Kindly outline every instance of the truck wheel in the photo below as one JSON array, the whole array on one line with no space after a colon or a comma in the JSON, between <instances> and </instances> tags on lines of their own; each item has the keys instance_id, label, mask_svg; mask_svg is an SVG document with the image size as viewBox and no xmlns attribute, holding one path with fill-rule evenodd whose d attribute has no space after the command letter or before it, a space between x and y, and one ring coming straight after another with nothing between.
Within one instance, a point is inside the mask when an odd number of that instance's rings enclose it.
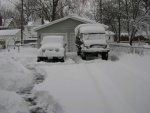
<instances>
[{"instance_id":1,"label":"truck wheel","mask_svg":"<svg viewBox=\"0 0 150 113\"><path fill-rule=\"evenodd\" d=\"M79 48L77 51L77 55L80 56L81 54L81 50Z\"/></svg>"},{"instance_id":2,"label":"truck wheel","mask_svg":"<svg viewBox=\"0 0 150 113\"><path fill-rule=\"evenodd\" d=\"M83 51L81 54L81 58L84 60L86 60L86 55Z\"/></svg>"},{"instance_id":3,"label":"truck wheel","mask_svg":"<svg viewBox=\"0 0 150 113\"><path fill-rule=\"evenodd\" d=\"M64 57L59 60L62 62L66 61L64 59Z\"/></svg>"},{"instance_id":4,"label":"truck wheel","mask_svg":"<svg viewBox=\"0 0 150 113\"><path fill-rule=\"evenodd\" d=\"M104 52L103 54L102 52L102 59L104 60L108 60L108 52Z\"/></svg>"},{"instance_id":5,"label":"truck wheel","mask_svg":"<svg viewBox=\"0 0 150 113\"><path fill-rule=\"evenodd\" d=\"M37 60L37 62L40 62L41 60L42 59L38 57Z\"/></svg>"}]
</instances>

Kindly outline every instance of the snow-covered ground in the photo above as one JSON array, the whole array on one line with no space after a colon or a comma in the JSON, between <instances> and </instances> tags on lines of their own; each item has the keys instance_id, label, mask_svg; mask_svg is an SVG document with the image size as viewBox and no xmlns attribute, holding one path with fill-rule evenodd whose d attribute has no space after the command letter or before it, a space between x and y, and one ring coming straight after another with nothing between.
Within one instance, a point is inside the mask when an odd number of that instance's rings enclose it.
<instances>
[{"instance_id":1,"label":"snow-covered ground","mask_svg":"<svg viewBox=\"0 0 150 113\"><path fill-rule=\"evenodd\" d=\"M36 60L37 53L37 49L33 48L21 48L20 52L17 52L17 50L12 50L9 52L5 51L1 51L0 54L1 61L0 62L0 72L5 73L3 74L0 73L0 77L3 78L3 75L7 76L5 80L7 81L5 88L1 88L3 86L0 86L0 103L0 113L1 113L1 107L5 108L2 113L11 113L8 109L16 109L19 111L23 106L21 113L28 113L32 109L42 108L48 113L86 113L149 113L150 111L150 75L150 69L149 71L150 63L150 56L146 55L124 54L120 55L112 52L108 61L104 61L100 59L86 61L82 61L75 53L69 53L66 62L62 63L47 63L43 62L37 63ZM20 72L25 73L31 73L28 71L34 70L31 75L32 80L32 74L35 73L43 73L42 71L45 71L46 75L45 79L42 83L33 85L35 86L31 92L31 95L23 96L26 100L32 100L32 104L36 104L36 105L29 107L25 104L20 95L15 92L17 88L14 90L7 88L6 86L9 86L12 81L17 81L13 78L19 79L18 82L22 82L22 75L25 80L31 74L26 75L22 74L19 75L15 74L15 76L8 73L9 69L11 73L18 73ZM12 106L10 104L17 100L17 103ZM11 100L10 95L14 95L15 98ZM7 70L5 64L7 64L9 68ZM17 69L15 71L15 65L17 65ZM9 102L5 102L7 97ZM20 105L20 102L22 107L16 107ZM8 106L6 111L6 109L4 106ZM14 63L11 69L12 62ZM5 98L3 97L6 92ZM20 84L16 86L21 86ZM16 111L12 113L17 113ZM8 81L11 81L10 84ZM16 71L21 70L23 71Z\"/></svg>"},{"instance_id":2,"label":"snow-covered ground","mask_svg":"<svg viewBox=\"0 0 150 113\"><path fill-rule=\"evenodd\" d=\"M149 71L150 63L149 56L128 55L123 57L119 61L115 62L109 61L102 61L100 60L96 62L92 63L85 63L66 65L44 66L41 67L48 73L47 79L41 84L35 87L36 90L42 90L47 91L53 95L64 107L65 113L96 113L100 112L105 113L150 113L150 97L149 99L150 91L150 69Z\"/></svg>"},{"instance_id":3,"label":"snow-covered ground","mask_svg":"<svg viewBox=\"0 0 150 113\"><path fill-rule=\"evenodd\" d=\"M41 83L44 79L46 74L45 75L45 71L44 71L38 67L35 66L37 53L37 49L29 47L24 47L20 49L19 53L17 49L12 49L9 51L5 50L1 50L0 53L0 113L52 113L53 110L56 113L63 113L60 111L63 111L62 108L56 100L51 95L46 92L40 91L32 91L33 87L37 84Z\"/></svg>"}]
</instances>

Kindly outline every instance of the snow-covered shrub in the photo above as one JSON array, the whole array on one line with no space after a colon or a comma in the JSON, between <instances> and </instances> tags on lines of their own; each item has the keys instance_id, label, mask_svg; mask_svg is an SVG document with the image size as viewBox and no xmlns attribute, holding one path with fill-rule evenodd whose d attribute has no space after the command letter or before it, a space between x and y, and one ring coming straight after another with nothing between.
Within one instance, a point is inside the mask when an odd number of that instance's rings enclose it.
<instances>
[{"instance_id":1,"label":"snow-covered shrub","mask_svg":"<svg viewBox=\"0 0 150 113\"><path fill-rule=\"evenodd\" d=\"M29 113L29 110L26 104L26 103L20 96L13 92L0 90L0 113Z\"/></svg>"},{"instance_id":2,"label":"snow-covered shrub","mask_svg":"<svg viewBox=\"0 0 150 113\"><path fill-rule=\"evenodd\" d=\"M18 92L26 90L30 90L33 86L33 74L31 74L29 70L26 69L23 65L18 62L17 62L10 58L5 58L1 57L0 60L0 89L11 91L15 91Z\"/></svg>"}]
</instances>

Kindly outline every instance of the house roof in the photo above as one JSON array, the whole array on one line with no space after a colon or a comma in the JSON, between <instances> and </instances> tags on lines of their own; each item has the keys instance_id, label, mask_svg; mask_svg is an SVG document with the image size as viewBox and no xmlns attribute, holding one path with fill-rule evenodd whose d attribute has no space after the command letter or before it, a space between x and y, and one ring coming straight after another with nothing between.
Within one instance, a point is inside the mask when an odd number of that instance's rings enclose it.
<instances>
[{"instance_id":1,"label":"house roof","mask_svg":"<svg viewBox=\"0 0 150 113\"><path fill-rule=\"evenodd\" d=\"M20 29L13 29L9 30L0 30L0 36L13 36L17 34L19 31L20 33Z\"/></svg>"},{"instance_id":2,"label":"house roof","mask_svg":"<svg viewBox=\"0 0 150 113\"><path fill-rule=\"evenodd\" d=\"M84 23L96 23L96 22L82 17L80 17L76 15L71 15L67 16L63 18L53 21L48 24L42 25L33 29L36 31L37 31L41 29L52 25L57 23L68 19L72 19L83 22Z\"/></svg>"}]
</instances>

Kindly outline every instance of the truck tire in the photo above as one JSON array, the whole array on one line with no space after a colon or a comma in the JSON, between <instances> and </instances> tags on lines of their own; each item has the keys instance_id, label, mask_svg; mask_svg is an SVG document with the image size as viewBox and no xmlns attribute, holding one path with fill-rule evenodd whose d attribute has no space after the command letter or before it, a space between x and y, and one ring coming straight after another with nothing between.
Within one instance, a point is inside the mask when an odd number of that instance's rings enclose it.
<instances>
[{"instance_id":1,"label":"truck tire","mask_svg":"<svg viewBox=\"0 0 150 113\"><path fill-rule=\"evenodd\" d=\"M86 60L86 53L82 52L81 54L81 58L84 60Z\"/></svg>"},{"instance_id":2,"label":"truck tire","mask_svg":"<svg viewBox=\"0 0 150 113\"><path fill-rule=\"evenodd\" d=\"M102 55L102 60L108 60L108 52L104 52L100 55Z\"/></svg>"},{"instance_id":3,"label":"truck tire","mask_svg":"<svg viewBox=\"0 0 150 113\"><path fill-rule=\"evenodd\" d=\"M77 55L80 56L81 56L81 51L78 47L77 51Z\"/></svg>"},{"instance_id":4,"label":"truck tire","mask_svg":"<svg viewBox=\"0 0 150 113\"><path fill-rule=\"evenodd\" d=\"M42 59L38 57L37 60L37 62L40 62L41 60Z\"/></svg>"},{"instance_id":5,"label":"truck tire","mask_svg":"<svg viewBox=\"0 0 150 113\"><path fill-rule=\"evenodd\" d=\"M60 59L60 62L64 62L64 60L65 62L64 57Z\"/></svg>"}]
</instances>

